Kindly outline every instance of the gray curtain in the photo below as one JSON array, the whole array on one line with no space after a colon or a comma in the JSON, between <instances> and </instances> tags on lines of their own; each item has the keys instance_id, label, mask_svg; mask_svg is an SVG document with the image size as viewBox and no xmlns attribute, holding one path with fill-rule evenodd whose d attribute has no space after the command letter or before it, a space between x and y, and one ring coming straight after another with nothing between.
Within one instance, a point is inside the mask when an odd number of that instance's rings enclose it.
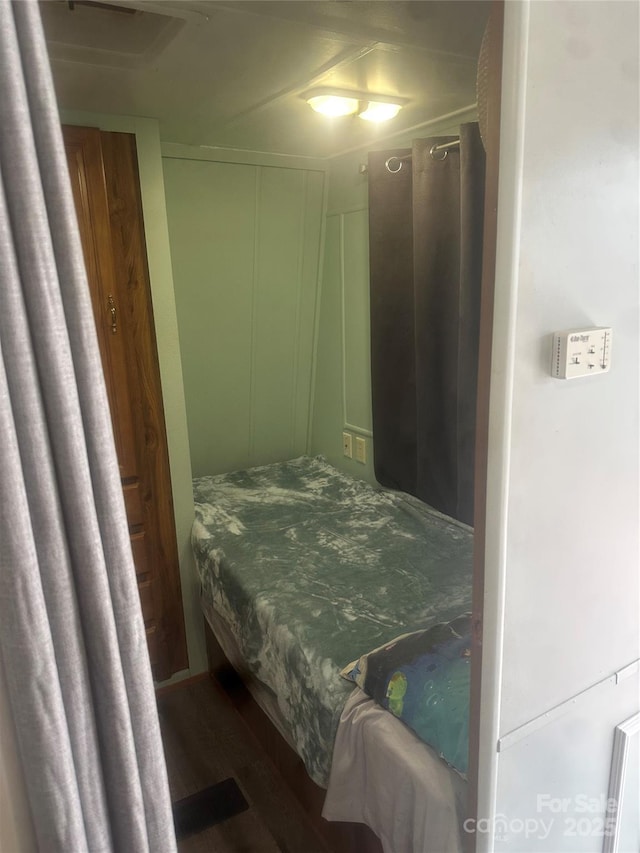
<instances>
[{"instance_id":1,"label":"gray curtain","mask_svg":"<svg viewBox=\"0 0 640 853\"><path fill-rule=\"evenodd\" d=\"M482 255L485 157L477 123L461 125L459 147L450 149L445 159L434 159L429 152L434 144L453 141L451 136L416 140L411 150L376 152L369 155L372 387L375 473L381 484L413 493L434 508L473 525L475 422ZM406 167L391 175L384 165L388 157L407 156Z\"/></svg>"},{"instance_id":2,"label":"gray curtain","mask_svg":"<svg viewBox=\"0 0 640 853\"><path fill-rule=\"evenodd\" d=\"M38 845L44 851L166 851L175 849L171 808L153 688L105 390L48 60L36 2L0 0L0 451L0 649Z\"/></svg>"}]
</instances>

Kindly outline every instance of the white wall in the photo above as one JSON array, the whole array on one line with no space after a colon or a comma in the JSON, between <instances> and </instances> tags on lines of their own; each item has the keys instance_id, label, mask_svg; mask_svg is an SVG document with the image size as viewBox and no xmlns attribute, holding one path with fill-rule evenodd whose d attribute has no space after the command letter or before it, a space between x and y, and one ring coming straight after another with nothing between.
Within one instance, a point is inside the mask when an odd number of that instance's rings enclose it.
<instances>
[{"instance_id":1,"label":"white wall","mask_svg":"<svg viewBox=\"0 0 640 853\"><path fill-rule=\"evenodd\" d=\"M614 674L638 659L639 552L638 405L639 372L638 195L638 4L630 2L526 2L506 2L500 173L499 228L491 395L486 590L480 804L481 816L504 816L494 837L491 824L479 839L479 849L554 851L602 850L601 808L584 813L582 796L607 797L614 726L638 710L638 672L622 680ZM613 326L612 372L598 377L563 382L549 377L551 331L587 325ZM552 812L538 796L568 798L561 812ZM528 839L519 820L530 820Z\"/></svg>"}]
</instances>

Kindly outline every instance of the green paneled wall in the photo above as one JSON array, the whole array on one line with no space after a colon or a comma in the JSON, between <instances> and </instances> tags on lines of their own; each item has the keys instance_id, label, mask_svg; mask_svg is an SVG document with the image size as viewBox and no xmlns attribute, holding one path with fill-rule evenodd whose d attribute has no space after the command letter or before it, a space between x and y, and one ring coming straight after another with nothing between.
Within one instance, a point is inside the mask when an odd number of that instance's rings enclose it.
<instances>
[{"instance_id":1,"label":"green paneled wall","mask_svg":"<svg viewBox=\"0 0 640 853\"><path fill-rule=\"evenodd\" d=\"M372 465L369 309L368 224L368 209L363 208L343 213L336 213L327 217L321 305L318 341L314 415L311 452L324 454L331 463L355 476L375 482ZM367 461L364 465L343 455L342 433L345 429L366 439Z\"/></svg>"},{"instance_id":2,"label":"green paneled wall","mask_svg":"<svg viewBox=\"0 0 640 853\"><path fill-rule=\"evenodd\" d=\"M368 209L362 209L337 215L341 221L342 281L343 299L343 324L344 403L345 425L370 434L372 426L371 409L370 346L369 298Z\"/></svg>"},{"instance_id":3,"label":"green paneled wall","mask_svg":"<svg viewBox=\"0 0 640 853\"><path fill-rule=\"evenodd\" d=\"M308 444L320 238L323 215L324 172L314 170L170 157L163 157L165 186L193 476L226 471L288 458L307 452Z\"/></svg>"}]
</instances>

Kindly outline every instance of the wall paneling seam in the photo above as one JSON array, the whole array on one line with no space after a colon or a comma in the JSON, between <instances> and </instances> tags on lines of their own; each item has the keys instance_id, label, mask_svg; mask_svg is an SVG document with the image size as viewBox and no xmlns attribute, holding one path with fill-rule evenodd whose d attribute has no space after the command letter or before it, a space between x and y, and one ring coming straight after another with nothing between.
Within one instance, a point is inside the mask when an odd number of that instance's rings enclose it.
<instances>
[{"instance_id":1,"label":"wall paneling seam","mask_svg":"<svg viewBox=\"0 0 640 853\"><path fill-rule=\"evenodd\" d=\"M301 306L303 291L304 258L306 245L305 240L306 233L309 187L308 172L303 172L302 180L303 188L301 195L301 203L299 239L297 264L297 295L296 304L294 350L293 355L294 361L292 375L291 413L292 421L291 449L293 454L297 456L297 431L298 409L301 332Z\"/></svg>"},{"instance_id":2,"label":"wall paneling seam","mask_svg":"<svg viewBox=\"0 0 640 853\"><path fill-rule=\"evenodd\" d=\"M595 692L600 691L607 687L616 687L620 682L620 674L627 671L632 674L638 671L638 659L621 670L613 673L565 700L541 714L499 737L497 746L498 752L503 752L507 749L534 732L547 725L571 710L587 696Z\"/></svg>"},{"instance_id":3,"label":"wall paneling seam","mask_svg":"<svg viewBox=\"0 0 640 853\"><path fill-rule=\"evenodd\" d=\"M226 164L259 166L281 168L306 171L314 171L326 174L328 170L328 163L322 158L307 157L299 155L279 154L241 149L212 148L207 150L200 146L185 145L180 143L174 143L162 142L161 147L161 155L163 159L189 160Z\"/></svg>"},{"instance_id":4,"label":"wall paneling seam","mask_svg":"<svg viewBox=\"0 0 640 853\"><path fill-rule=\"evenodd\" d=\"M251 349L250 356L249 395L249 444L248 448L249 466L253 464L255 448L255 402L256 384L254 380L256 367L256 335L257 331L256 314L256 304L259 272L258 263L259 251L260 221L261 185L262 167L256 165L255 170L254 228L252 284L251 295L251 309L250 324L251 330L250 345Z\"/></svg>"},{"instance_id":5,"label":"wall paneling seam","mask_svg":"<svg viewBox=\"0 0 640 853\"><path fill-rule=\"evenodd\" d=\"M344 427L345 429L366 437L373 438L373 431L369 429L358 426L349 422L345 418Z\"/></svg>"},{"instance_id":6,"label":"wall paneling seam","mask_svg":"<svg viewBox=\"0 0 640 853\"><path fill-rule=\"evenodd\" d=\"M362 213L366 212L368 215L369 207L366 205L355 205L357 206L347 207L341 210L329 211L327 213L327 217L343 215L354 213Z\"/></svg>"},{"instance_id":7,"label":"wall paneling seam","mask_svg":"<svg viewBox=\"0 0 640 853\"><path fill-rule=\"evenodd\" d=\"M316 286L313 319L313 335L310 378L310 385L308 405L307 435L305 452L310 453L313 437L313 428L315 413L315 397L317 373L317 354L319 338L321 307L321 301L323 286L324 265L327 225L327 214L329 195L329 171L323 172L321 222L320 238L318 244Z\"/></svg>"},{"instance_id":8,"label":"wall paneling seam","mask_svg":"<svg viewBox=\"0 0 640 853\"><path fill-rule=\"evenodd\" d=\"M347 359L346 348L346 302L345 269L345 245L344 236L345 224L344 213L339 213L339 253L340 275L341 315L341 344L342 378L342 416L343 426L347 421L347 390L346 363Z\"/></svg>"}]
</instances>

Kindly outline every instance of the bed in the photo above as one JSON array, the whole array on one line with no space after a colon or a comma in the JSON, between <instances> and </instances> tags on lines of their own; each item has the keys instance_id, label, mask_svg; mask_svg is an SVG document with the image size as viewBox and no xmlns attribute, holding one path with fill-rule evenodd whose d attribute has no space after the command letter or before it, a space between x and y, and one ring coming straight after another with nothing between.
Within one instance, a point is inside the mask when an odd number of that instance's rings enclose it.
<instances>
[{"instance_id":1,"label":"bed","mask_svg":"<svg viewBox=\"0 0 640 853\"><path fill-rule=\"evenodd\" d=\"M325 815L328 819L370 822L365 813L376 805L353 796L346 818L331 790L338 791L361 758L351 756L349 737L340 737L341 754L329 779L338 727L354 732L354 700L361 725L378 729L377 706L339 675L343 667L364 653L388 642L401 633L419 630L455 618L471 607L472 532L467 526L446 517L404 493L374 488L336 470L321 458L303 458L194 480L196 515L191 539L200 578L203 613L221 647L235 668L247 674L254 697L280 733L301 758L312 781L329 791ZM436 774L456 774L387 711L382 712L395 729L413 739L437 767ZM464 794L458 778L451 778L447 800L452 822L459 821ZM381 838L385 827L372 827ZM402 763L402 748L396 759Z\"/></svg>"}]
</instances>

